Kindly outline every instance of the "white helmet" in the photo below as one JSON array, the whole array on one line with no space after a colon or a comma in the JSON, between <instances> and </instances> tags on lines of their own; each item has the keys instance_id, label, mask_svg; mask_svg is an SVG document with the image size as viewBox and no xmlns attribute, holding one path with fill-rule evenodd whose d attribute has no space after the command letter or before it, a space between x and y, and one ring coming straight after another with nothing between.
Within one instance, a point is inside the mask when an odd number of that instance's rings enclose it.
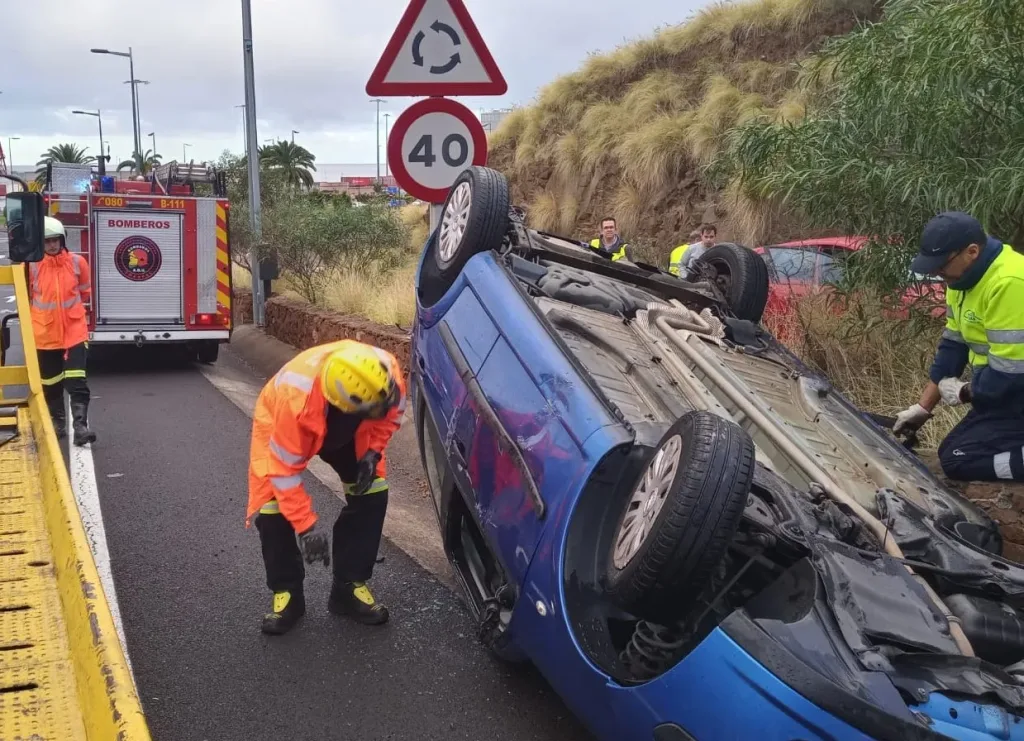
<instances>
[{"instance_id":1,"label":"white helmet","mask_svg":"<svg viewBox=\"0 0 1024 741\"><path fill-rule=\"evenodd\" d=\"M66 241L66 232L63 223L59 220L53 217L47 216L44 220L44 239L60 238Z\"/></svg>"}]
</instances>

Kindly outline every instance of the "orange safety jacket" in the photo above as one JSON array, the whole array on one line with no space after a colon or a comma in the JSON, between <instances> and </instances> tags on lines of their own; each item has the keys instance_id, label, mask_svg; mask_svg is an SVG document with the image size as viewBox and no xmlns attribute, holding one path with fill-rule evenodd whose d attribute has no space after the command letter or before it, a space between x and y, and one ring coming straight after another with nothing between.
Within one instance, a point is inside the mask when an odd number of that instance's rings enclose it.
<instances>
[{"instance_id":1,"label":"orange safety jacket","mask_svg":"<svg viewBox=\"0 0 1024 741\"><path fill-rule=\"evenodd\" d=\"M343 340L317 346L304 351L283 366L265 386L258 397L253 418L249 471L249 494L246 519L247 528L256 512L280 512L299 534L308 530L317 520L310 497L302 484L301 475L310 461L320 450L326 436L329 405L323 394L319 373L330 352L356 341ZM380 419L363 418L356 428L354 443L357 460L371 450L381 453L370 493L386 489L386 447L401 424L407 398L405 381L396 357L379 348L374 348L382 361L388 364L399 388L399 401ZM346 490L355 482L345 482Z\"/></svg>"},{"instance_id":2,"label":"orange safety jacket","mask_svg":"<svg viewBox=\"0 0 1024 741\"><path fill-rule=\"evenodd\" d=\"M32 326L37 349L44 350L67 349L87 341L89 333L85 304L91 298L91 276L88 262L80 255L71 253L64 249L56 255L46 255L40 262L28 263Z\"/></svg>"}]
</instances>

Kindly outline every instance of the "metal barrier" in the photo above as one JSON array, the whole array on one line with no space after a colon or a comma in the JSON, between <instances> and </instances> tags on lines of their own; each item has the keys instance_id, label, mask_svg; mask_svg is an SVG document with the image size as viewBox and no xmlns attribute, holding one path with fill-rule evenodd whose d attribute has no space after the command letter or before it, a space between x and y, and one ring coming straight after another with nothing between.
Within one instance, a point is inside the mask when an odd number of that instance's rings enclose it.
<instances>
[{"instance_id":1,"label":"metal barrier","mask_svg":"<svg viewBox=\"0 0 1024 741\"><path fill-rule=\"evenodd\" d=\"M56 435L44 398L32 330L24 268L0 265L0 285L13 285L16 295L25 365L0 365L0 386L23 385L29 388L28 398L0 400L0 739L59 739L63 741L147 741L151 738L89 545ZM4 352L10 334L4 330Z\"/></svg>"}]
</instances>

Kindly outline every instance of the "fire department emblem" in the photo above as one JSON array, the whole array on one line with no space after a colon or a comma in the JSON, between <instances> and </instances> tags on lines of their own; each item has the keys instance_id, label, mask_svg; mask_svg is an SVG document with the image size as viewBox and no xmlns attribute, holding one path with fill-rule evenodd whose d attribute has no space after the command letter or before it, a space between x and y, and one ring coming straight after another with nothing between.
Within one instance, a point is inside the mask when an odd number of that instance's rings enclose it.
<instances>
[{"instance_id":1,"label":"fire department emblem","mask_svg":"<svg viewBox=\"0 0 1024 741\"><path fill-rule=\"evenodd\" d=\"M118 244L114 252L114 263L119 273L128 280L137 282L149 280L156 275L162 265L162 255L157 244L147 237L135 235L128 237Z\"/></svg>"}]
</instances>

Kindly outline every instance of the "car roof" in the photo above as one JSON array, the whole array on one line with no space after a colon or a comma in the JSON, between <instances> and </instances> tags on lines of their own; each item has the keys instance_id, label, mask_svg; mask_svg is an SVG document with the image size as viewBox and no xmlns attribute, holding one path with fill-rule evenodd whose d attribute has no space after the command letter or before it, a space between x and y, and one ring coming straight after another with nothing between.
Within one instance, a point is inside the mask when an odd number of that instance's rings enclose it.
<instances>
[{"instance_id":1,"label":"car roof","mask_svg":"<svg viewBox=\"0 0 1024 741\"><path fill-rule=\"evenodd\" d=\"M858 250L867 243L868 238L864 236L836 236L834 237L819 237L807 239L767 245L766 248L784 248L820 246L837 248L851 250Z\"/></svg>"}]
</instances>

